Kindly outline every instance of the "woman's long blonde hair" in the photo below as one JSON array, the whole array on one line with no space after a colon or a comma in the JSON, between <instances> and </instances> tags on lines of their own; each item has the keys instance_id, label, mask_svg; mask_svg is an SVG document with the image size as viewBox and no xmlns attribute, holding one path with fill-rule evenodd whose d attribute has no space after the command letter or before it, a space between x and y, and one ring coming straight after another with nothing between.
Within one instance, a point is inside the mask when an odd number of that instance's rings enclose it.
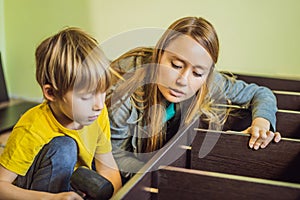
<instances>
[{"instance_id":1,"label":"woman's long blonde hair","mask_svg":"<svg viewBox=\"0 0 300 200\"><path fill-rule=\"evenodd\" d=\"M146 58L150 56L151 60L147 60L146 63L139 63L143 65L147 64L147 67L142 68L135 71L125 83L118 88L119 96L120 98L125 95L130 93L131 100L136 108L143 114L142 119L143 124L149 128L147 132L148 136L144 142L143 148L138 151L143 152L149 152L154 151L162 147L166 133L166 129L163 128L165 115L165 101L158 88L157 84L155 83L157 78L157 67L159 66L160 60L165 49L173 40L181 35L186 35L192 38L202 46L210 55L213 61L213 65L207 80L192 99L184 118L184 124L188 124L196 117L204 116L211 121L221 124L223 120L213 108L211 100L208 94L208 82L211 78L214 67L218 59L219 49L219 41L215 30L211 23L200 17L186 17L178 20L169 26L156 45L154 49L148 48L141 48L135 49L125 54L113 62L111 66L118 71L116 67L122 59L134 56L138 56ZM146 83L136 90L134 86L142 82Z\"/></svg>"}]
</instances>

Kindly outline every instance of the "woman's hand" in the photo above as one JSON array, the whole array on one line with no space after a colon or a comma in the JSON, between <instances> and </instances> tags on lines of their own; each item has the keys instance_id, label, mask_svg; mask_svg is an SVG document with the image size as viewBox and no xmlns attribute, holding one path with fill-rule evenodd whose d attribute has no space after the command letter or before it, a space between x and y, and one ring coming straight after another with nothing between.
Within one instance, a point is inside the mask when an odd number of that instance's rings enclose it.
<instances>
[{"instance_id":1,"label":"woman's hand","mask_svg":"<svg viewBox=\"0 0 300 200\"><path fill-rule=\"evenodd\" d=\"M248 128L244 131L243 132L249 133L251 136L249 143L249 147L252 148L254 148L256 150L260 148L265 148L273 139L274 137L274 140L276 143L280 141L281 140L281 136L279 132L275 132L269 131L270 127L270 123L268 120L259 117L254 119L251 125L252 126Z\"/></svg>"}]
</instances>

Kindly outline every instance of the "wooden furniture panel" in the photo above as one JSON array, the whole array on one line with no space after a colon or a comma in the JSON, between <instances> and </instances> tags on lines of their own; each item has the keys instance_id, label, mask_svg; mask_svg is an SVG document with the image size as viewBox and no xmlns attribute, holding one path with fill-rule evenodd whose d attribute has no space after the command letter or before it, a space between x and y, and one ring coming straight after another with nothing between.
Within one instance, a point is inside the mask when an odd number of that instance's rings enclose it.
<instances>
[{"instance_id":1,"label":"wooden furniture panel","mask_svg":"<svg viewBox=\"0 0 300 200\"><path fill-rule=\"evenodd\" d=\"M232 74L237 77L237 79L245 81L247 83L254 83L258 85L267 87L273 91L277 99L277 105L279 109L292 110L296 111L300 111L300 80L294 79L280 78L276 78L259 76L255 76L240 74L234 74L236 73Z\"/></svg>"},{"instance_id":2,"label":"wooden furniture panel","mask_svg":"<svg viewBox=\"0 0 300 200\"><path fill-rule=\"evenodd\" d=\"M300 111L300 91L298 95L279 94L275 93L275 95L277 99L277 105L278 109L290 110L299 111ZM300 80L299 83L300 85Z\"/></svg>"},{"instance_id":3,"label":"wooden furniture panel","mask_svg":"<svg viewBox=\"0 0 300 200\"><path fill-rule=\"evenodd\" d=\"M278 112L276 115L277 119L277 131L279 131L283 137L294 138L300 138L300 112L299 114L287 113Z\"/></svg>"},{"instance_id":4,"label":"wooden furniture panel","mask_svg":"<svg viewBox=\"0 0 300 200\"><path fill-rule=\"evenodd\" d=\"M161 200L168 200L172 199L177 200L185 199L185 200L208 199L232 199L230 200L239 199L247 200L260 199L275 199L273 200L287 199L291 200L300 198L300 184L294 184L282 182L272 181L261 179L256 179L252 178L212 172L172 167L160 168L158 175L158 190L157 197Z\"/></svg>"},{"instance_id":5,"label":"wooden furniture panel","mask_svg":"<svg viewBox=\"0 0 300 200\"><path fill-rule=\"evenodd\" d=\"M253 150L248 147L249 136L238 135L234 134L206 133L199 130L192 145L191 160L191 168L195 169L211 171L232 174L253 177L275 180L298 183L300 183L300 142L290 141L285 140L278 143L271 143L265 149ZM217 141L214 146L212 143L207 146L203 145L204 137L215 137ZM200 147L202 152L210 152L205 156L199 156ZM203 148L211 148L207 150Z\"/></svg>"},{"instance_id":6,"label":"wooden furniture panel","mask_svg":"<svg viewBox=\"0 0 300 200\"><path fill-rule=\"evenodd\" d=\"M177 166L186 171L190 167L197 170L210 171L210 173L217 172L225 174L229 176L236 175L245 176L248 181L242 188L248 188L248 191L238 190L247 193L251 193L249 199L261 196L263 198L267 195L272 195L274 190L280 192L273 196L266 196L270 199L297 199L299 196L299 189L286 190L284 184L298 184L300 177L299 166L300 168L299 157L299 153L300 147L298 142L286 141L282 141L277 144L270 144L266 149L255 151L247 147L249 136L221 134L217 142L208 155L200 159L198 156L205 134L193 131L197 123L186 129L182 130L177 137L172 139L166 146L166 148L162 149L128 182L120 190L112 199L126 199L130 200L139 199L159 199L170 198L170 196L163 196L166 194L161 184L159 172L157 171L161 165L173 165ZM219 196L214 196L215 192L216 182L209 183L211 185L200 198L205 197L212 199L219 199L219 197L223 197L224 193L230 193L229 199L243 199L248 197L240 196L236 196L236 187L241 185L241 183L225 178L217 180L218 184L221 188L236 184L235 186L218 193ZM254 177L271 181L280 181L279 186L265 184L258 186L252 181ZM194 199L198 197L199 193L194 196L194 191L189 187L186 191L180 191L184 194L184 199ZM200 183L192 182L192 185L198 189L204 186ZM182 182L184 178L189 176L187 173L178 179ZM186 178L190 180L202 181L204 179L192 178ZM171 179L168 184L173 187L175 182ZM175 195L174 199L181 199L181 196ZM189 150L190 143L192 143L192 151ZM167 189L168 194L173 193ZM208 184L207 180L203 181ZM254 190L249 189L254 187ZM281 196L276 195L281 194Z\"/></svg>"},{"instance_id":7,"label":"wooden furniture panel","mask_svg":"<svg viewBox=\"0 0 300 200\"><path fill-rule=\"evenodd\" d=\"M190 167L190 153L186 153L188 152L186 148L190 147L191 144L196 134L195 128L199 127L199 120L196 120L187 127L182 127L175 137L174 137L161 149L151 158L139 172L124 185L112 199L118 200L121 199L127 200L140 199L146 200L149 199L156 199L156 194L149 192L149 188L157 188L156 173L159 167L163 165L172 165L184 168Z\"/></svg>"},{"instance_id":8,"label":"wooden furniture panel","mask_svg":"<svg viewBox=\"0 0 300 200\"><path fill-rule=\"evenodd\" d=\"M276 126L276 130L280 132L282 136L283 137L292 138L296 138L300 139L300 112L299 114L295 113L291 113L277 112L276 115L277 121ZM231 113L231 114L228 118L223 128L224 131L229 130L242 131L244 130L251 125L252 120L251 111L244 109L234 109Z\"/></svg>"},{"instance_id":9,"label":"wooden furniture panel","mask_svg":"<svg viewBox=\"0 0 300 200\"><path fill-rule=\"evenodd\" d=\"M272 90L283 91L300 92L300 80L294 79L295 80L282 77L271 77L259 76L240 74L234 73L234 75L238 77L236 78L244 81L248 83L255 83L258 85L264 86L269 88Z\"/></svg>"}]
</instances>

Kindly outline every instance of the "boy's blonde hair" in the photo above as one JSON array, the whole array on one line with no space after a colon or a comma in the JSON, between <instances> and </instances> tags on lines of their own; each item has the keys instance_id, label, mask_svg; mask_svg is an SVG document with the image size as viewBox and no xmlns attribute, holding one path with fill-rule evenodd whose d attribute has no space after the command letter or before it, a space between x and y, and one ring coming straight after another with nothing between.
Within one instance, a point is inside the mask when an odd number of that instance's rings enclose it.
<instances>
[{"instance_id":1,"label":"boy's blonde hair","mask_svg":"<svg viewBox=\"0 0 300 200\"><path fill-rule=\"evenodd\" d=\"M35 53L36 61L36 80L42 88L46 84L50 84L53 88L53 94L56 97L61 98L70 90L75 90L78 92L86 93L99 91L104 92L110 87L111 76L108 70L110 62L99 47L97 41L92 37L80 29L73 27L69 27L46 39L38 46Z\"/></svg>"}]
</instances>

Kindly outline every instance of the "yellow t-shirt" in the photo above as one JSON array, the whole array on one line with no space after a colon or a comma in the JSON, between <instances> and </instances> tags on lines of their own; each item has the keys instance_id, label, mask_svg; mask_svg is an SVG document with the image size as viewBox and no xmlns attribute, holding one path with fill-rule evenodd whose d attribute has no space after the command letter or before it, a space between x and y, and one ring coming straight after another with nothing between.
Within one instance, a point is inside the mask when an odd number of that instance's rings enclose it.
<instances>
[{"instance_id":1,"label":"yellow t-shirt","mask_svg":"<svg viewBox=\"0 0 300 200\"><path fill-rule=\"evenodd\" d=\"M9 170L23 176L25 175L32 164L36 156L42 148L45 145L51 141L54 137L61 136L68 136L72 138L77 142L78 150L78 160L76 166L85 166L91 168L92 161L95 154L101 154L111 152L110 132L110 128L107 110L105 106L97 120L88 126L84 126L84 128L80 130L71 130L64 127L55 119L47 103L45 102L31 109L24 114L18 122L11 133L4 150L0 157L0 164Z\"/></svg>"}]
</instances>

